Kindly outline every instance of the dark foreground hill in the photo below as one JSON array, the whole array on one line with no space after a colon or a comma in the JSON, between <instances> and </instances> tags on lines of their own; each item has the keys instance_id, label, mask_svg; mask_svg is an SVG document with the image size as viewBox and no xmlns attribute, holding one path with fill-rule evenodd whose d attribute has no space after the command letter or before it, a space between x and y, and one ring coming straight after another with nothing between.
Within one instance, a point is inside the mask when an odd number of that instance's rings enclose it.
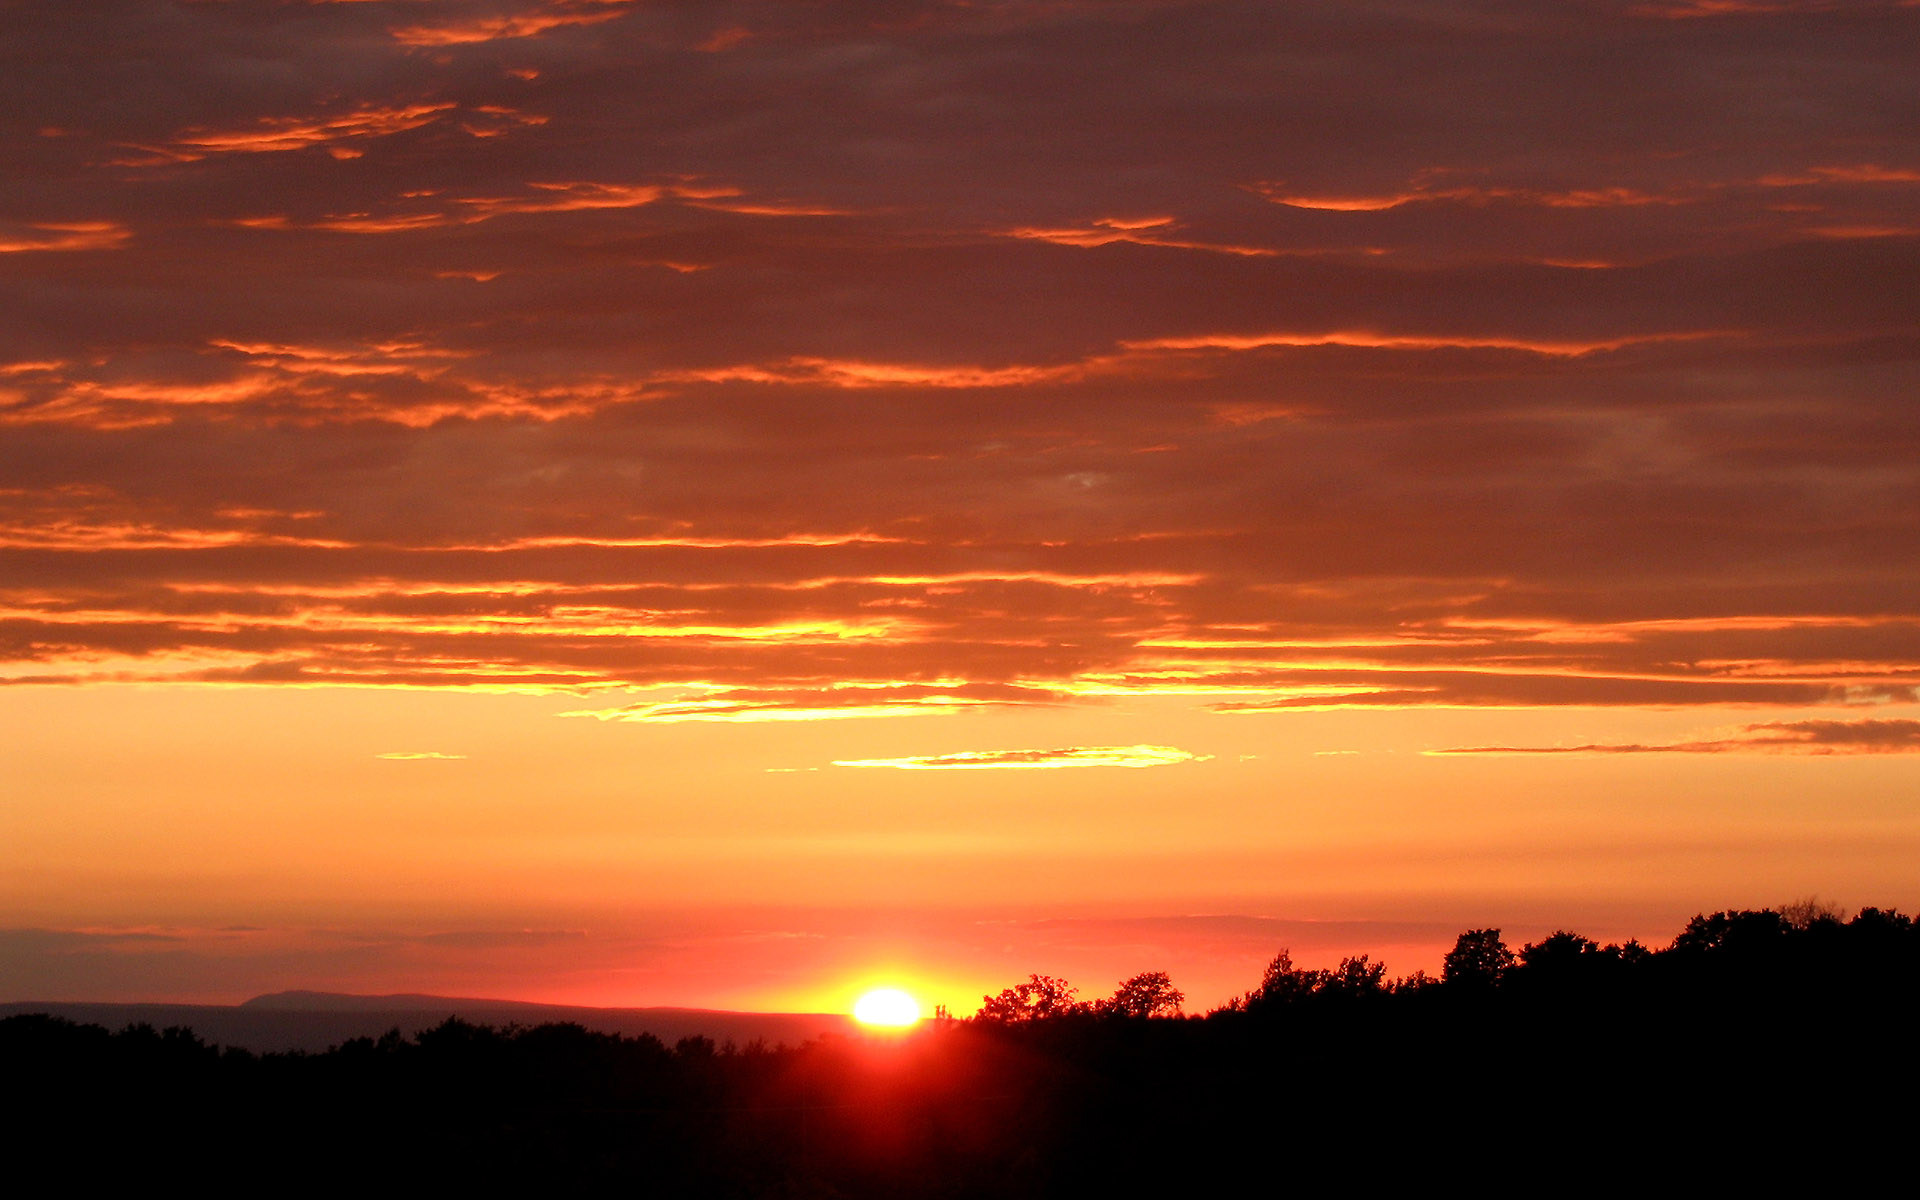
<instances>
[{"instance_id":1,"label":"dark foreground hill","mask_svg":"<svg viewBox=\"0 0 1920 1200\"><path fill-rule=\"evenodd\" d=\"M560 1024L499 1030L452 1020L415 1035L353 1040L325 1054L261 1056L215 1049L186 1031L108 1030L44 1016L0 1019L0 1075L22 1115L4 1128L19 1146L14 1159L70 1164L75 1183L188 1182L202 1191L456 1191L720 1197L1021 1197L1366 1195L1408 1187L1474 1195L1862 1193L1910 1177L1920 1053L1920 931L1905 917L1869 909L1848 923L1825 917L1798 926L1769 911L1700 917L1666 950L1600 946L1563 934L1511 955L1491 929L1464 934L1443 978L1387 982L1357 959L1332 972L1296 971L1283 954L1244 1001L1201 1018L1139 1018L1079 1006L1002 1020L937 1023L903 1039L837 1035L786 1048L621 1036Z\"/></svg>"},{"instance_id":2,"label":"dark foreground hill","mask_svg":"<svg viewBox=\"0 0 1920 1200\"><path fill-rule=\"evenodd\" d=\"M799 1044L825 1034L848 1032L851 1020L842 1014L739 1012L670 1007L603 1008L410 994L370 996L295 990L256 997L237 1006L36 1002L0 1003L0 1016L45 1013L113 1029L145 1023L156 1028L185 1027L207 1042L260 1054L287 1051L321 1051L358 1037L375 1037L394 1029L409 1037L454 1018L477 1024L503 1026L571 1023L596 1032L630 1036L650 1035L670 1044L684 1037L707 1037L721 1043Z\"/></svg>"}]
</instances>

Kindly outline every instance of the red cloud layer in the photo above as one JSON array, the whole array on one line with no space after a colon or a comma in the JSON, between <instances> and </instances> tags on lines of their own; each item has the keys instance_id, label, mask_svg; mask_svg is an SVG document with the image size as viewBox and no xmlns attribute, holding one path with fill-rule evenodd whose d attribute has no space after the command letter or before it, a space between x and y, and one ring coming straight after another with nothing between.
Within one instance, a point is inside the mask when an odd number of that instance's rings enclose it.
<instances>
[{"instance_id":1,"label":"red cloud layer","mask_svg":"<svg viewBox=\"0 0 1920 1200\"><path fill-rule=\"evenodd\" d=\"M1920 517L1919 330L1920 149L1899 105L1920 12L1910 6L1534 4L1485 21L1467 10L1203 4L937 6L911 16L866 3L692 7L566 2L286 5L265 14L133 0L109 29L68 5L31 5L6 110L22 152L0 220L0 445L0 678L665 690L592 703L620 720L751 720L1179 695L1229 714L1397 705L1853 705L1914 699Z\"/></svg>"}]
</instances>

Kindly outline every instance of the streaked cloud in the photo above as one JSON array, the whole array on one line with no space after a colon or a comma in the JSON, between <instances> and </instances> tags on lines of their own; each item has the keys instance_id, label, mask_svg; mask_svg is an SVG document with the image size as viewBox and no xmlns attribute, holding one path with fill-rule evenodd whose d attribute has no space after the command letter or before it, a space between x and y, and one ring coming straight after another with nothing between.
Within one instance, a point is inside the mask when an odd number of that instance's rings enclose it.
<instances>
[{"instance_id":1,"label":"streaked cloud","mask_svg":"<svg viewBox=\"0 0 1920 1200\"><path fill-rule=\"evenodd\" d=\"M432 751L398 751L381 753L376 756L381 759L403 761L434 760L464 760L469 756L462 754L450 754Z\"/></svg>"},{"instance_id":2,"label":"streaked cloud","mask_svg":"<svg viewBox=\"0 0 1920 1200\"><path fill-rule=\"evenodd\" d=\"M1654 2L1635 4L1627 11L1635 16L1682 20L1689 19L1738 17L1791 13L1822 13L1835 11L1845 6L1833 0L1654 0ZM1886 6L1898 4L1901 0L1887 0ZM1875 6L1871 1L1863 7Z\"/></svg>"},{"instance_id":3,"label":"streaked cloud","mask_svg":"<svg viewBox=\"0 0 1920 1200\"><path fill-rule=\"evenodd\" d=\"M560 715L639 723L803 721L925 715L949 715L969 709L1065 703L1067 696L1047 689L1020 685L955 681L948 684L882 683L833 683L811 688L710 688L692 698L566 712Z\"/></svg>"},{"instance_id":4,"label":"streaked cloud","mask_svg":"<svg viewBox=\"0 0 1920 1200\"><path fill-rule=\"evenodd\" d=\"M1479 185L1459 186L1436 182L1430 178L1407 190L1373 195L1317 196L1288 194L1281 185L1263 184L1254 189L1274 202L1296 208L1342 212L1377 212L1415 203L1455 202L1475 204L1503 203L1537 205L1553 208L1633 207L1654 204L1680 204L1692 202L1693 197L1673 194L1660 195L1622 187L1604 187L1555 190Z\"/></svg>"},{"instance_id":5,"label":"streaked cloud","mask_svg":"<svg viewBox=\"0 0 1920 1200\"><path fill-rule=\"evenodd\" d=\"M454 107L453 101L395 106L365 106L335 115L262 118L250 126L222 129L192 129L179 134L161 155L178 160L200 154L285 152L361 138L380 137L420 128Z\"/></svg>"},{"instance_id":6,"label":"streaked cloud","mask_svg":"<svg viewBox=\"0 0 1920 1200\"><path fill-rule=\"evenodd\" d=\"M1192 239L1181 234L1179 221L1171 217L1124 218L1096 218L1085 225L1048 228L1025 226L1002 230L1004 236L1044 241L1062 245L1090 248L1124 243L1255 257L1271 256L1281 252L1270 247L1231 244Z\"/></svg>"},{"instance_id":7,"label":"streaked cloud","mask_svg":"<svg viewBox=\"0 0 1920 1200\"><path fill-rule=\"evenodd\" d=\"M25 223L0 222L0 254L55 251L83 251L121 248L133 234L126 226L114 221L61 221Z\"/></svg>"},{"instance_id":8,"label":"streaked cloud","mask_svg":"<svg viewBox=\"0 0 1920 1200\"><path fill-rule=\"evenodd\" d=\"M1082 767L1121 767L1136 768L1202 761L1210 757L1167 746L1135 745L1129 746L1072 747L1034 750L1003 750L959 752L937 755L858 760L836 760L833 765L842 767L932 770L1047 769Z\"/></svg>"},{"instance_id":9,"label":"streaked cloud","mask_svg":"<svg viewBox=\"0 0 1920 1200\"><path fill-rule=\"evenodd\" d=\"M1322 332L1274 332L1254 334L1211 334L1126 343L1129 350L1253 350L1275 347L1352 347L1387 350L1511 350L1556 357L1575 357L1625 348L1637 343L1710 338L1725 335L1714 331L1656 334L1640 338L1624 338L1595 341L1572 341L1430 336L1349 330Z\"/></svg>"},{"instance_id":10,"label":"streaked cloud","mask_svg":"<svg viewBox=\"0 0 1920 1200\"><path fill-rule=\"evenodd\" d=\"M908 21L859 3L695 8L572 0L182 6L126 0L122 21L86 21L72 5L29 4L5 106L21 155L0 214L0 481L0 682L473 688L570 695L574 714L648 724L856 719L1167 700L1260 720L1320 710L1662 706L1858 710L1915 701L1920 430L1915 421L1918 148L1888 97L1908 83L1913 7L1695 4L1478 9L1194 3L936 6Z\"/></svg>"},{"instance_id":11,"label":"streaked cloud","mask_svg":"<svg viewBox=\"0 0 1920 1200\"><path fill-rule=\"evenodd\" d=\"M582 930L515 929L511 930L463 930L427 933L406 939L422 945L463 950L484 950L542 948L584 941L588 935Z\"/></svg>"},{"instance_id":12,"label":"streaked cloud","mask_svg":"<svg viewBox=\"0 0 1920 1200\"><path fill-rule=\"evenodd\" d=\"M1859 720L1812 720L1747 724L1728 736L1694 741L1647 744L1612 743L1571 746L1495 746L1451 748L1426 753L1456 755L1488 754L1501 755L1558 754L1711 754L1746 753L1816 755L1844 755L1920 753L1920 719L1863 719Z\"/></svg>"},{"instance_id":13,"label":"streaked cloud","mask_svg":"<svg viewBox=\"0 0 1920 1200\"><path fill-rule=\"evenodd\" d=\"M510 12L488 11L499 6L446 5L447 13L437 13L431 23L401 25L390 30L393 39L409 46L447 47L535 37L552 30L611 21L622 15L620 7L630 0L547 0L543 3L509 5Z\"/></svg>"}]
</instances>

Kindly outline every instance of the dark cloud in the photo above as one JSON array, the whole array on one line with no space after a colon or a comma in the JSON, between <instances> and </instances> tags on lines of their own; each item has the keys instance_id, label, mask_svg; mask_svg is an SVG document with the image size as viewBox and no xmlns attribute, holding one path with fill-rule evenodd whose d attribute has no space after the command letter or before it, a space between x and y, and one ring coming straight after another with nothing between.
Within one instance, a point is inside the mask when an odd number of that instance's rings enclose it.
<instances>
[{"instance_id":1,"label":"dark cloud","mask_svg":"<svg viewBox=\"0 0 1920 1200\"><path fill-rule=\"evenodd\" d=\"M25 5L0 64L0 123L18 154L0 220L0 660L0 678L680 689L594 709L625 720L724 719L1073 701L1168 690L1234 713L1338 705L1841 704L1913 699L1919 496L1920 120L1911 89L1912 5L1510 3L1287 6L1207 0L901 5L489 0L248 5L114 2Z\"/></svg>"},{"instance_id":2,"label":"dark cloud","mask_svg":"<svg viewBox=\"0 0 1920 1200\"><path fill-rule=\"evenodd\" d=\"M538 948L583 941L587 936L584 931L570 930L513 930L495 931L480 930L442 932L422 935L412 940L422 945L468 950L484 950L518 948Z\"/></svg>"},{"instance_id":3,"label":"dark cloud","mask_svg":"<svg viewBox=\"0 0 1920 1200\"><path fill-rule=\"evenodd\" d=\"M1443 754L1635 754L1658 753L1704 754L1743 753L1775 753L1815 755L1920 753L1920 721L1905 719L1867 719L1863 720L1813 720L1748 724L1730 736L1706 740L1653 744L1593 744L1567 747L1511 746L1465 747L1429 752Z\"/></svg>"},{"instance_id":4,"label":"dark cloud","mask_svg":"<svg viewBox=\"0 0 1920 1200\"><path fill-rule=\"evenodd\" d=\"M180 943L186 939L176 935L140 930L56 930L32 928L0 929L0 946L7 954L139 953Z\"/></svg>"}]
</instances>

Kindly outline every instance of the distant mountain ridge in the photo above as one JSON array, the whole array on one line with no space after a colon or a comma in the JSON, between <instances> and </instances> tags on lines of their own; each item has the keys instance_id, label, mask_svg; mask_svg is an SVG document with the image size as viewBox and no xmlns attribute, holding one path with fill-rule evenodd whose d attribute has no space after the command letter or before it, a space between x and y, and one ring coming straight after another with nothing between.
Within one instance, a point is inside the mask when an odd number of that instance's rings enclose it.
<instances>
[{"instance_id":1,"label":"distant mountain ridge","mask_svg":"<svg viewBox=\"0 0 1920 1200\"><path fill-rule=\"evenodd\" d=\"M159 1027L186 1026L207 1041L257 1052L321 1051L357 1037L377 1037L393 1029L408 1037L454 1016L480 1025L571 1023L599 1032L633 1036L649 1034L671 1044L682 1038L700 1036L723 1042L797 1045L826 1034L846 1032L853 1028L847 1015L820 1013L760 1013L673 1007L605 1008L411 993L372 995L293 990L254 997L237 1005L130 1004L56 1001L0 1003L0 1017L24 1013L44 1013L115 1029L141 1022Z\"/></svg>"},{"instance_id":2,"label":"distant mountain ridge","mask_svg":"<svg viewBox=\"0 0 1920 1200\"><path fill-rule=\"evenodd\" d=\"M441 1010L450 1006L463 1010L507 1011L532 1009L589 1013L716 1013L728 1015L757 1015L733 1013L725 1010L671 1006L651 1006L635 1008L605 1008L490 998L454 997L417 993L400 993L375 995L302 990L288 990L259 995L242 1002L238 1008L280 1011L401 1011L419 1009Z\"/></svg>"}]
</instances>

